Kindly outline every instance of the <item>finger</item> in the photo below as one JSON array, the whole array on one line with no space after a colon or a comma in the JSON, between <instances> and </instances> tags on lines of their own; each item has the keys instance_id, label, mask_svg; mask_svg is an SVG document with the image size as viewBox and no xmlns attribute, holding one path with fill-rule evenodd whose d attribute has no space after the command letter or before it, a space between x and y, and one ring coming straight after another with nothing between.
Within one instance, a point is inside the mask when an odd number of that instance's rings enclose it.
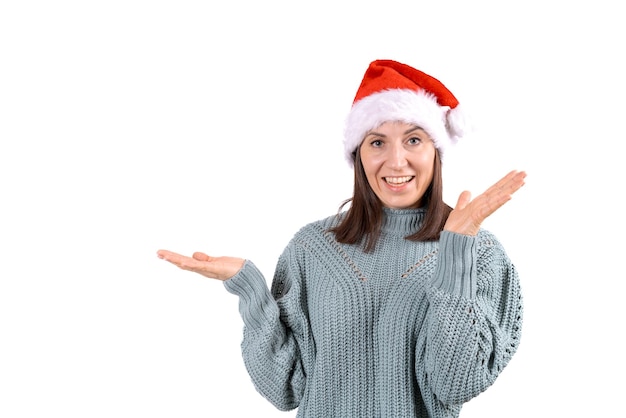
<instances>
[{"instance_id":1,"label":"finger","mask_svg":"<svg viewBox=\"0 0 626 418\"><path fill-rule=\"evenodd\" d=\"M159 250L157 253L158 257L167 261L179 268L183 270L194 272L209 278L218 278L222 280L232 277L236 272L236 270L229 275L226 275L220 270L221 266L220 262L213 263L220 259L218 258L211 257L201 252L196 252L190 257L165 250ZM243 265L243 259L241 263Z\"/></svg>"},{"instance_id":2,"label":"finger","mask_svg":"<svg viewBox=\"0 0 626 418\"><path fill-rule=\"evenodd\" d=\"M484 195L492 202L500 202L502 204L509 200L512 194L518 190L523 186L526 173L522 171L513 170L485 191Z\"/></svg>"},{"instance_id":3,"label":"finger","mask_svg":"<svg viewBox=\"0 0 626 418\"><path fill-rule=\"evenodd\" d=\"M486 190L486 193L494 192L496 191L500 191L508 187L514 180L519 173L517 170L513 170L508 173L494 184Z\"/></svg>"},{"instance_id":4,"label":"finger","mask_svg":"<svg viewBox=\"0 0 626 418\"><path fill-rule=\"evenodd\" d=\"M200 252L196 252L191 256L195 259L199 261L210 261L210 256L207 255L207 254Z\"/></svg>"},{"instance_id":5,"label":"finger","mask_svg":"<svg viewBox=\"0 0 626 418\"><path fill-rule=\"evenodd\" d=\"M497 183L495 184L498 188L507 192L511 194L518 190L519 188L523 186L526 175L524 171L513 170Z\"/></svg>"},{"instance_id":6,"label":"finger","mask_svg":"<svg viewBox=\"0 0 626 418\"><path fill-rule=\"evenodd\" d=\"M479 211L481 218L485 219L492 214L510 200L513 199L511 195L507 193L497 193L488 196L484 204L481 204Z\"/></svg>"},{"instance_id":7,"label":"finger","mask_svg":"<svg viewBox=\"0 0 626 418\"><path fill-rule=\"evenodd\" d=\"M168 260L168 259L176 256L180 256L181 255L170 251L161 249L157 251L157 257L161 259L164 259Z\"/></svg>"},{"instance_id":8,"label":"finger","mask_svg":"<svg viewBox=\"0 0 626 418\"><path fill-rule=\"evenodd\" d=\"M182 269L189 270L195 269L198 265L198 260L173 252L165 250L159 250L157 253L158 257L173 264Z\"/></svg>"},{"instance_id":9,"label":"finger","mask_svg":"<svg viewBox=\"0 0 626 418\"><path fill-rule=\"evenodd\" d=\"M522 187L525 183L525 179L527 175L525 171L521 171L516 173L509 183L509 190L510 194L514 193Z\"/></svg>"},{"instance_id":10,"label":"finger","mask_svg":"<svg viewBox=\"0 0 626 418\"><path fill-rule=\"evenodd\" d=\"M484 204L482 205L481 216L486 217L490 215L512 199L512 195L523 186L526 173L522 171L513 170L491 187L484 193Z\"/></svg>"},{"instance_id":11,"label":"finger","mask_svg":"<svg viewBox=\"0 0 626 418\"><path fill-rule=\"evenodd\" d=\"M456 210L460 210L466 207L467 205L471 200L471 192L467 191L463 191L460 195L457 201L457 203L455 207Z\"/></svg>"}]
</instances>

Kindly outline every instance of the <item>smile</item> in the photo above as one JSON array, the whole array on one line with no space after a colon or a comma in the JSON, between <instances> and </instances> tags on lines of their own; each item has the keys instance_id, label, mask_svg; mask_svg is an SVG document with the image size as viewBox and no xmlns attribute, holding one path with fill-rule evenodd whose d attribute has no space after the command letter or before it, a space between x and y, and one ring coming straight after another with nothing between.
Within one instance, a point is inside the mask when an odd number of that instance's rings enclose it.
<instances>
[{"instance_id":1,"label":"smile","mask_svg":"<svg viewBox=\"0 0 626 418\"><path fill-rule=\"evenodd\" d=\"M403 177L384 177L385 182L391 185L401 185L405 183L407 183L412 180L415 176L405 176Z\"/></svg>"}]
</instances>

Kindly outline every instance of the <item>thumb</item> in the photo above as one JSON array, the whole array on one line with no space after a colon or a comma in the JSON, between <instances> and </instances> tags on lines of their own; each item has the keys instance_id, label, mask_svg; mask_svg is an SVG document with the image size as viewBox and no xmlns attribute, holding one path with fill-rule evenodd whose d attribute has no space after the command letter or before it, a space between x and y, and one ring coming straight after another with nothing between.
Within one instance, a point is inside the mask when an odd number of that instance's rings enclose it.
<instances>
[{"instance_id":1,"label":"thumb","mask_svg":"<svg viewBox=\"0 0 626 418\"><path fill-rule=\"evenodd\" d=\"M455 209L461 210L467 206L467 205L471 200L471 192L467 191L463 191L460 195L457 202Z\"/></svg>"},{"instance_id":2,"label":"thumb","mask_svg":"<svg viewBox=\"0 0 626 418\"><path fill-rule=\"evenodd\" d=\"M194 252L192 256L195 260L202 261L209 261L210 259L210 258L207 254L200 252Z\"/></svg>"}]
</instances>

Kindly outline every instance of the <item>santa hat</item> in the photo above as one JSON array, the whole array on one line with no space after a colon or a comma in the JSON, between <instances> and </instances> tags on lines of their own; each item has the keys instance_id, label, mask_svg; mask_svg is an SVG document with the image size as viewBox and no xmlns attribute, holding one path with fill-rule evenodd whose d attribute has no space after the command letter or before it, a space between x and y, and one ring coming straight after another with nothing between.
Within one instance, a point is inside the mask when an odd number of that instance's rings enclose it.
<instances>
[{"instance_id":1,"label":"santa hat","mask_svg":"<svg viewBox=\"0 0 626 418\"><path fill-rule=\"evenodd\" d=\"M345 156L351 167L354 161L353 154L369 131L388 121L399 121L416 125L428 133L442 157L447 148L456 143L463 135L468 128L468 124L456 98L440 81L410 66L391 60L377 60L370 63L357 92L351 109L346 120L344 143Z\"/></svg>"}]
</instances>

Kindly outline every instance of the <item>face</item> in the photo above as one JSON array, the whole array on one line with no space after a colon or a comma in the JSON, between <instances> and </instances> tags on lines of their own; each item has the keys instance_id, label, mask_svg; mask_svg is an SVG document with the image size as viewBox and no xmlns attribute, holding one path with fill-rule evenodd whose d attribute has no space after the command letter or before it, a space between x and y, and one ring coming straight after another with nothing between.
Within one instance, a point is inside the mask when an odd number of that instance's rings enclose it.
<instances>
[{"instance_id":1,"label":"face","mask_svg":"<svg viewBox=\"0 0 626 418\"><path fill-rule=\"evenodd\" d=\"M417 126L401 122L386 122L366 135L360 147L360 156L369 185L385 207L396 209L412 208L421 207L424 194L432 182L434 169L435 148L432 140L426 132Z\"/></svg>"}]
</instances>

